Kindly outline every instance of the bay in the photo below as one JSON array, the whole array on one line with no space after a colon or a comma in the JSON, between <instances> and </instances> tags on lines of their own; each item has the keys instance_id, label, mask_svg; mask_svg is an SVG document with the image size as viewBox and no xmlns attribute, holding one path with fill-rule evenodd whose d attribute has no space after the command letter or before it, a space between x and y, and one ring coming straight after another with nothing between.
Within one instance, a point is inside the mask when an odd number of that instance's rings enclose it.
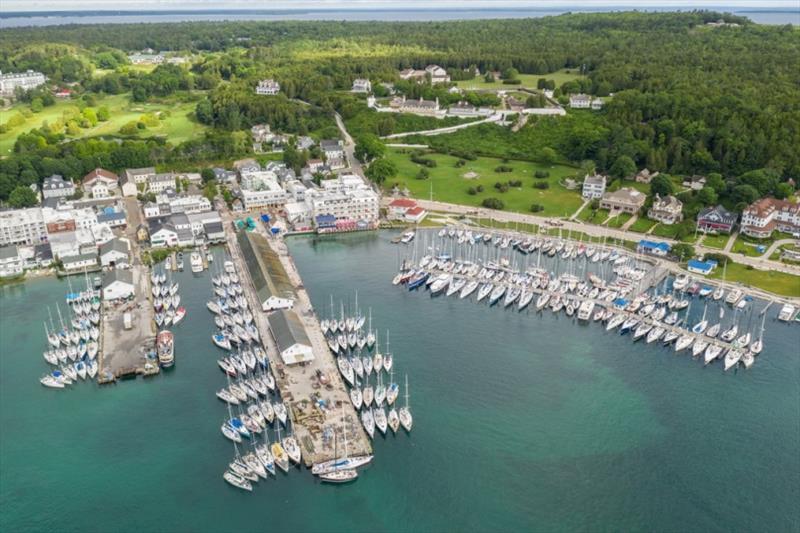
<instances>
[{"instance_id":1,"label":"bay","mask_svg":"<svg viewBox=\"0 0 800 533\"><path fill-rule=\"evenodd\" d=\"M398 382L408 373L415 424L413 432L375 440L375 460L352 486L324 486L300 469L259 484L252 494L241 493L220 479L233 451L218 430L226 410L213 394L225 381L215 362L218 352L209 341L214 322L204 306L212 288L208 275L177 274L188 315L176 333L176 368L155 378L102 387L84 382L66 391L43 389L37 379L47 368L41 356L46 306L62 302L67 283L49 278L0 288L0 531L229 531L233 529L295 531L572 530L798 530L800 522L796 501L800 492L800 329L769 318L764 351L751 370L724 373L719 364L705 368L691 357L608 333L594 325L578 326L564 316L511 311L391 286L401 247L389 243L394 234L385 232L329 237L292 237L288 243L318 314L328 315L330 297L352 303L357 289L359 306L372 308L373 322L384 343L388 327Z\"/></svg>"}]
</instances>

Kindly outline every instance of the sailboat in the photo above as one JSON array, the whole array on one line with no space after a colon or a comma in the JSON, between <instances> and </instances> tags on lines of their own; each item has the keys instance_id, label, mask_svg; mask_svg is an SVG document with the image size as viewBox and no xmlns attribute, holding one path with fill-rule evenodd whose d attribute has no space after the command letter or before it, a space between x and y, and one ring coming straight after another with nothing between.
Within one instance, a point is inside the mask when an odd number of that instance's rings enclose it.
<instances>
[{"instance_id":1,"label":"sailboat","mask_svg":"<svg viewBox=\"0 0 800 533\"><path fill-rule=\"evenodd\" d=\"M707 329L708 325L708 321L706 320L707 304L704 308L703 315L700 322L699 322L692 328L692 332L696 334L701 334Z\"/></svg>"},{"instance_id":2,"label":"sailboat","mask_svg":"<svg viewBox=\"0 0 800 533\"><path fill-rule=\"evenodd\" d=\"M409 432L411 431L413 424L413 419L410 410L409 401L408 384L407 373L405 376L405 406L401 407L399 411L399 419L401 424L406 431Z\"/></svg>"},{"instance_id":3,"label":"sailboat","mask_svg":"<svg viewBox=\"0 0 800 533\"><path fill-rule=\"evenodd\" d=\"M276 465L281 468L284 472L288 472L289 466L289 459L285 450L281 444L280 433L280 426L276 426L276 433L277 431L276 441L272 444L270 448Z\"/></svg>"},{"instance_id":4,"label":"sailboat","mask_svg":"<svg viewBox=\"0 0 800 533\"><path fill-rule=\"evenodd\" d=\"M762 322L758 339L751 344L750 349L750 353L756 355L760 354L763 349L763 341L764 325L766 316L766 312L762 310Z\"/></svg>"},{"instance_id":5,"label":"sailboat","mask_svg":"<svg viewBox=\"0 0 800 533\"><path fill-rule=\"evenodd\" d=\"M312 467L312 473L318 475L322 481L332 483L343 483L355 480L358 474L355 468L359 465L350 461L347 450L347 428L344 422L344 415L343 418L343 434L345 451L343 460L337 459ZM334 458L338 453L336 447L337 443L336 436L334 432ZM367 460L360 464L365 464L371 460L373 456L369 455Z\"/></svg>"}]
</instances>

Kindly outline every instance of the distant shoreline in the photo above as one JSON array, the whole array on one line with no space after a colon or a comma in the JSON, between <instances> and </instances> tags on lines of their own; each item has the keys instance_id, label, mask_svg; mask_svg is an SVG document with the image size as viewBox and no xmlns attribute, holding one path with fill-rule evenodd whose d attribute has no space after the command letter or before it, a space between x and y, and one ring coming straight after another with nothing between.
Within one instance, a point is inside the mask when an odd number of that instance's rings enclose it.
<instances>
[{"instance_id":1,"label":"distant shoreline","mask_svg":"<svg viewBox=\"0 0 800 533\"><path fill-rule=\"evenodd\" d=\"M352 8L244 9L207 9L187 10L177 9L132 11L128 10L28 11L0 11L0 28L78 24L156 23L251 20L255 21L284 20L312 21L317 20L380 21L433 21L514 18L537 18L572 13L601 13L633 11L630 6L610 6L594 7L566 6L549 8L518 7L460 9L454 8ZM700 9L723 12L747 17L757 24L800 24L800 11L782 7L771 8L723 6L704 6ZM692 7L648 6L635 11L649 13L694 11Z\"/></svg>"}]
</instances>

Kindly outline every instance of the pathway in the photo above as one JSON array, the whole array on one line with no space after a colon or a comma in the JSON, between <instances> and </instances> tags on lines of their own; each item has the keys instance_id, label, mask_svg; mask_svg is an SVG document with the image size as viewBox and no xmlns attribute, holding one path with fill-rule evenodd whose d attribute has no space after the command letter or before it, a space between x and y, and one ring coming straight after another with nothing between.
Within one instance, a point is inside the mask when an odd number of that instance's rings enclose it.
<instances>
[{"instance_id":1,"label":"pathway","mask_svg":"<svg viewBox=\"0 0 800 533\"><path fill-rule=\"evenodd\" d=\"M334 112L335 121L340 132L344 138L344 149L351 171L363 177L363 172L361 164L355 156L354 154L355 144L352 138L346 128L341 116L336 112Z\"/></svg>"},{"instance_id":2,"label":"pathway","mask_svg":"<svg viewBox=\"0 0 800 533\"><path fill-rule=\"evenodd\" d=\"M735 241L738 236L738 232L732 232L723 250L723 252L727 253L730 252L731 248L733 247Z\"/></svg>"},{"instance_id":3,"label":"pathway","mask_svg":"<svg viewBox=\"0 0 800 533\"><path fill-rule=\"evenodd\" d=\"M586 199L581 205L569 218L570 222L571 221L575 220L585 207L591 203L591 199Z\"/></svg>"},{"instance_id":4,"label":"pathway","mask_svg":"<svg viewBox=\"0 0 800 533\"><path fill-rule=\"evenodd\" d=\"M502 119L504 115L501 113L496 113L485 119L480 120L457 125L429 130L399 133L394 134L381 137L383 139L390 139L401 138L414 135L430 136L453 132L462 129L489 122L497 122Z\"/></svg>"},{"instance_id":5,"label":"pathway","mask_svg":"<svg viewBox=\"0 0 800 533\"><path fill-rule=\"evenodd\" d=\"M631 226L631 225L635 223L638 218L638 214L634 214L629 220L622 225L620 229L624 230L628 230Z\"/></svg>"},{"instance_id":6,"label":"pathway","mask_svg":"<svg viewBox=\"0 0 800 533\"><path fill-rule=\"evenodd\" d=\"M766 251L766 252L759 257L762 259L767 259L781 246L788 244L794 244L800 246L800 239L788 238L790 239L780 239L773 242Z\"/></svg>"}]
</instances>

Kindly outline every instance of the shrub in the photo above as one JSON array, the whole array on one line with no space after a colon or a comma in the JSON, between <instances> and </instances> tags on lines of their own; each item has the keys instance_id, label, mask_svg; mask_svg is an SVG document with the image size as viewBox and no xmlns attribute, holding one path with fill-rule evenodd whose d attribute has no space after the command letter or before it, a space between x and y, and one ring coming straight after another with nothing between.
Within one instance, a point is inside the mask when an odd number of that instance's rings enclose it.
<instances>
[{"instance_id":1,"label":"shrub","mask_svg":"<svg viewBox=\"0 0 800 533\"><path fill-rule=\"evenodd\" d=\"M494 170L495 172L500 173L508 173L513 171L513 167L506 165L498 165Z\"/></svg>"},{"instance_id":2,"label":"shrub","mask_svg":"<svg viewBox=\"0 0 800 533\"><path fill-rule=\"evenodd\" d=\"M415 163L426 166L426 167L433 168L437 166L436 161L432 159L424 157L417 153L415 153L410 156L410 160Z\"/></svg>"},{"instance_id":3,"label":"shrub","mask_svg":"<svg viewBox=\"0 0 800 533\"><path fill-rule=\"evenodd\" d=\"M455 167L458 168L465 166L466 162L464 159L458 159L455 164Z\"/></svg>"},{"instance_id":4,"label":"shrub","mask_svg":"<svg viewBox=\"0 0 800 533\"><path fill-rule=\"evenodd\" d=\"M467 191L468 194L471 195L476 195L477 193L477 189L474 187L469 187Z\"/></svg>"},{"instance_id":5,"label":"shrub","mask_svg":"<svg viewBox=\"0 0 800 533\"><path fill-rule=\"evenodd\" d=\"M505 79L501 82L506 85L517 85L522 84L522 80L520 79Z\"/></svg>"},{"instance_id":6,"label":"shrub","mask_svg":"<svg viewBox=\"0 0 800 533\"><path fill-rule=\"evenodd\" d=\"M494 188L498 191L502 193L503 193L507 192L509 188L508 183L498 182L494 183Z\"/></svg>"},{"instance_id":7,"label":"shrub","mask_svg":"<svg viewBox=\"0 0 800 533\"><path fill-rule=\"evenodd\" d=\"M536 188L542 190L548 189L551 185L547 182L537 182L533 184L534 188Z\"/></svg>"},{"instance_id":8,"label":"shrub","mask_svg":"<svg viewBox=\"0 0 800 533\"><path fill-rule=\"evenodd\" d=\"M480 193L484 192L484 188L483 185L478 185L476 188L477 192Z\"/></svg>"},{"instance_id":9,"label":"shrub","mask_svg":"<svg viewBox=\"0 0 800 533\"><path fill-rule=\"evenodd\" d=\"M519 187L522 185L522 181L520 180L510 180L509 179L508 184L510 187Z\"/></svg>"},{"instance_id":10,"label":"shrub","mask_svg":"<svg viewBox=\"0 0 800 533\"><path fill-rule=\"evenodd\" d=\"M544 210L544 206L543 205L534 203L534 204L531 205L530 210L530 211L535 213L540 212Z\"/></svg>"},{"instance_id":11,"label":"shrub","mask_svg":"<svg viewBox=\"0 0 800 533\"><path fill-rule=\"evenodd\" d=\"M416 176L416 179L423 180L428 179L430 176L429 171L425 167L421 168L420 169Z\"/></svg>"},{"instance_id":12,"label":"shrub","mask_svg":"<svg viewBox=\"0 0 800 533\"><path fill-rule=\"evenodd\" d=\"M492 197L490 197L483 200L481 205L486 208L500 210L504 209L504 203L499 199Z\"/></svg>"},{"instance_id":13,"label":"shrub","mask_svg":"<svg viewBox=\"0 0 800 533\"><path fill-rule=\"evenodd\" d=\"M550 175L548 171L544 170L538 170L534 172L534 177L540 179L544 179L549 177Z\"/></svg>"}]
</instances>

